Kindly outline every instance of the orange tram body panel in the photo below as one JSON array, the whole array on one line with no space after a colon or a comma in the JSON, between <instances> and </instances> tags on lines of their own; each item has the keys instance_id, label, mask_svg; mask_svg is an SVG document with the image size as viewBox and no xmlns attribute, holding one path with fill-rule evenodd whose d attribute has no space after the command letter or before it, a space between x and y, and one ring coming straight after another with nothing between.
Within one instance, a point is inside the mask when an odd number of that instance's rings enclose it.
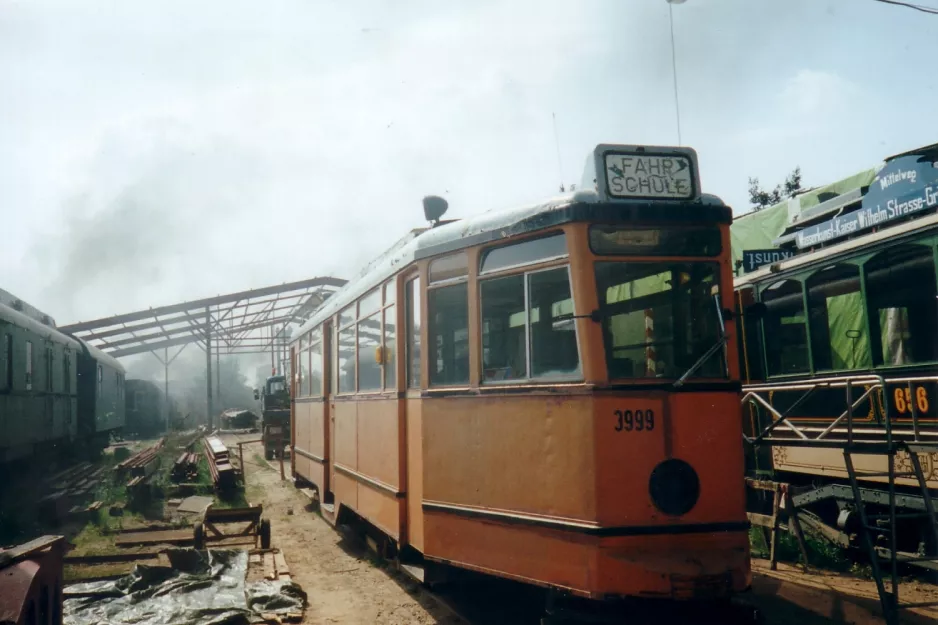
<instances>
[{"instance_id":1,"label":"orange tram body panel","mask_svg":"<svg viewBox=\"0 0 938 625\"><path fill-rule=\"evenodd\" d=\"M541 204L452 222L439 221L438 198L424 200L431 227L413 231L325 303L301 329L291 347L293 367L293 470L296 481L313 484L337 517L352 515L388 536L403 555L545 586L584 598L726 598L751 586L735 335L729 229L732 211L717 198L700 193L696 155L691 149L600 145L595 149L580 190Z\"/></svg>"}]
</instances>

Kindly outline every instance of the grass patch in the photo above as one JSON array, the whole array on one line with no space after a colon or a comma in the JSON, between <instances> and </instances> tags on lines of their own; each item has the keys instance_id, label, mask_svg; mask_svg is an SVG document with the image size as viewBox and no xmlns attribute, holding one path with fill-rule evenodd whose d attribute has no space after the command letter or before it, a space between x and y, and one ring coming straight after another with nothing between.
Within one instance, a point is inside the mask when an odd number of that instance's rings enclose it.
<instances>
[{"instance_id":1,"label":"grass patch","mask_svg":"<svg viewBox=\"0 0 938 625\"><path fill-rule=\"evenodd\" d=\"M859 577L870 579L872 575L870 566L854 562L848 556L847 552L841 547L830 542L805 533L805 541L809 564L814 567L844 573L850 573ZM777 561L795 564L800 564L802 559L797 540L793 535L785 531L780 530L778 538L777 553ZM752 556L757 558L768 559L770 555L770 548L763 534L762 528L754 526L750 528L749 534ZM767 533L771 535L770 529Z\"/></svg>"}]
</instances>

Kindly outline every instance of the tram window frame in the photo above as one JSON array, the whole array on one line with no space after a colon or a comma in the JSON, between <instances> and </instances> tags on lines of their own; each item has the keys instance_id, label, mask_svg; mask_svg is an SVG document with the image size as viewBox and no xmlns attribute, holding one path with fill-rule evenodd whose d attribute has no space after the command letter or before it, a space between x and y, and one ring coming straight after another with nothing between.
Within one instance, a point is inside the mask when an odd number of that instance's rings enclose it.
<instances>
[{"instance_id":1,"label":"tram window frame","mask_svg":"<svg viewBox=\"0 0 938 625\"><path fill-rule=\"evenodd\" d=\"M869 255L863 262L862 273L866 285L865 302L867 319L869 324L873 366L887 368L912 366L938 362L938 341L934 321L938 315L938 267L936 263L936 237L930 237L892 245ZM906 362L895 362L895 358L888 359L884 349L883 326L883 313L890 310L902 311L899 323L905 323L908 336L902 337L908 356ZM902 259L900 254L905 251L915 251L926 275L913 279L910 271L903 274L901 264L915 261L914 257ZM885 279L889 286L881 294L877 284L880 278ZM886 302L916 304L901 306L884 306ZM871 266L877 273L884 272L879 276L871 275ZM896 285L912 287L905 290L896 289ZM897 255L901 258L900 264L894 260ZM921 288L927 283L930 289ZM930 347L931 353L923 352Z\"/></svg>"},{"instance_id":2,"label":"tram window frame","mask_svg":"<svg viewBox=\"0 0 938 625\"><path fill-rule=\"evenodd\" d=\"M324 368L323 341L324 333L321 325L310 331L307 350L306 349L308 370L306 394L303 396L317 398L322 397L324 388L323 383L325 366ZM314 357L318 352L318 378L315 374L313 365ZM318 380L318 384L314 385L314 380Z\"/></svg>"},{"instance_id":3,"label":"tram window frame","mask_svg":"<svg viewBox=\"0 0 938 625\"><path fill-rule=\"evenodd\" d=\"M519 242L494 246L482 250L479 261L479 277L488 276L493 274L569 258L569 249L567 243L566 233L562 230L551 232Z\"/></svg>"},{"instance_id":4,"label":"tram window frame","mask_svg":"<svg viewBox=\"0 0 938 625\"><path fill-rule=\"evenodd\" d=\"M470 383L470 354L471 348L469 320L468 264L466 264L466 276L452 277L448 273L446 278L435 282L431 280L426 291L428 315L427 323L429 378L428 383L429 387L467 387ZM444 298L451 299L446 304L446 314L437 314L443 303ZM430 262L431 270L434 263L448 258L444 257ZM459 309L461 315L454 314Z\"/></svg>"},{"instance_id":5,"label":"tram window frame","mask_svg":"<svg viewBox=\"0 0 938 625\"><path fill-rule=\"evenodd\" d=\"M51 394L54 390L54 377L53 373L54 359L54 349L52 345L47 345L45 349L45 369L44 373L46 378L45 383L45 391Z\"/></svg>"},{"instance_id":6,"label":"tram window frame","mask_svg":"<svg viewBox=\"0 0 938 625\"><path fill-rule=\"evenodd\" d=\"M798 322L790 323L779 321L779 327L774 331L767 330L767 324L771 314L771 309L767 310L761 321L763 346L765 361L765 369L767 378L802 375L813 373L813 360L811 352L811 342L808 327L808 310L803 279L799 277L791 277L774 281L764 286L759 289L759 301L768 306L766 302L766 293L786 283L796 283L799 287L798 292L800 304L801 316L800 324ZM780 334L781 325L801 325L804 339L803 344L804 353L802 367L796 370L784 371L780 370L782 356L779 349L777 365L773 363L774 359L773 348L781 347ZM797 319L797 315L790 318Z\"/></svg>"},{"instance_id":7,"label":"tram window frame","mask_svg":"<svg viewBox=\"0 0 938 625\"><path fill-rule=\"evenodd\" d=\"M843 261L821 267L805 277L803 283L806 302L811 357L814 371L852 371L869 369L872 365L867 307L861 268L853 262ZM839 325L850 322L842 313L831 316L832 309L835 313L838 307L844 310L857 310L860 316L858 328L847 329L844 336L835 341L831 333L833 325ZM854 297L859 299L855 306L831 306L835 298ZM854 282L853 287L825 298L824 293L843 285L846 281ZM838 350L839 346L849 350L843 353ZM865 338L865 350L860 341ZM850 332L858 332L855 337Z\"/></svg>"},{"instance_id":8,"label":"tram window frame","mask_svg":"<svg viewBox=\"0 0 938 625\"><path fill-rule=\"evenodd\" d=\"M508 270L487 276L479 281L480 331L479 342L481 371L480 380L481 385L582 380L583 370L578 331L575 321L573 306L572 276L569 264L565 263L519 271ZM533 307L532 279L554 272L563 272L566 278L567 297L550 304L550 309L559 304L570 303L570 312L557 315L551 314L550 323L552 327L556 324L569 322L573 332L573 349L575 353L575 367L560 372L549 369L538 373L538 364L546 361L537 355L545 342L535 340L535 332L547 326L534 326L541 323L540 312L544 306ZM523 371L518 375L512 375L511 366L490 367L493 362L487 356L495 347L487 342L495 331L487 329L498 321L507 321L508 325L501 336L495 338L496 343L504 341L512 329L511 318L522 314L523 334L519 336L523 343ZM486 306L486 289L498 283L514 282L520 279L520 283L509 289L520 287L521 296L520 301L521 310L501 319ZM499 373L508 370L508 375L498 378ZM565 332L568 330L554 330L554 332Z\"/></svg>"},{"instance_id":9,"label":"tram window frame","mask_svg":"<svg viewBox=\"0 0 938 625\"><path fill-rule=\"evenodd\" d=\"M405 282L405 298L406 336L405 340L406 358L407 388L417 389L421 387L422 372L421 370L422 356L421 334L423 325L421 306L422 299L421 286L421 277L417 275Z\"/></svg>"},{"instance_id":10,"label":"tram window frame","mask_svg":"<svg viewBox=\"0 0 938 625\"><path fill-rule=\"evenodd\" d=\"M8 332L4 333L3 344L4 352L2 361L4 368L2 375L3 386L0 386L0 390L4 392L11 392L13 389L14 367L13 352L13 335Z\"/></svg>"},{"instance_id":11,"label":"tram window frame","mask_svg":"<svg viewBox=\"0 0 938 625\"><path fill-rule=\"evenodd\" d=\"M67 349L63 349L63 375L64 381L63 383L64 393L71 393L71 352Z\"/></svg>"},{"instance_id":12,"label":"tram window frame","mask_svg":"<svg viewBox=\"0 0 938 625\"><path fill-rule=\"evenodd\" d=\"M25 390L30 392L33 388L33 342L27 340L25 343Z\"/></svg>"}]
</instances>

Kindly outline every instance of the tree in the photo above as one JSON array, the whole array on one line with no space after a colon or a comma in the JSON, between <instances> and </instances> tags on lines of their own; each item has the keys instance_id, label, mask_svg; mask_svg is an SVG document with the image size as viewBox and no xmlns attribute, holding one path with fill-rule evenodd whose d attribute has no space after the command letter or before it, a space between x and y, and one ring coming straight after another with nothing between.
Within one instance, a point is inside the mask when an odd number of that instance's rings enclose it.
<instances>
[{"instance_id":1,"label":"tree","mask_svg":"<svg viewBox=\"0 0 938 625\"><path fill-rule=\"evenodd\" d=\"M797 166L786 178L783 184L778 185L770 191L767 191L761 187L757 177L752 177L748 178L750 202L753 206L753 210L759 210L776 204L780 202L784 199L794 197L801 189L802 175L800 166Z\"/></svg>"}]
</instances>

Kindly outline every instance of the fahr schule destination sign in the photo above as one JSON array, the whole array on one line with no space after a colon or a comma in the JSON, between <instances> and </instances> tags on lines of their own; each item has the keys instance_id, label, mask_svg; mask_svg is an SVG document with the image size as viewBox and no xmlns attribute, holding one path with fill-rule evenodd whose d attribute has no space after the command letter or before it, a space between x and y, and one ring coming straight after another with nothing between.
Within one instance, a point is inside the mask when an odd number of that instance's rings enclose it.
<instances>
[{"instance_id":1,"label":"fahr schule destination sign","mask_svg":"<svg viewBox=\"0 0 938 625\"><path fill-rule=\"evenodd\" d=\"M799 249L811 247L865 230L914 213L938 206L938 167L929 158L919 155L912 155L898 158L886 164L870 185L868 193L862 198L862 204L859 210L807 228L797 233L796 244Z\"/></svg>"}]
</instances>

